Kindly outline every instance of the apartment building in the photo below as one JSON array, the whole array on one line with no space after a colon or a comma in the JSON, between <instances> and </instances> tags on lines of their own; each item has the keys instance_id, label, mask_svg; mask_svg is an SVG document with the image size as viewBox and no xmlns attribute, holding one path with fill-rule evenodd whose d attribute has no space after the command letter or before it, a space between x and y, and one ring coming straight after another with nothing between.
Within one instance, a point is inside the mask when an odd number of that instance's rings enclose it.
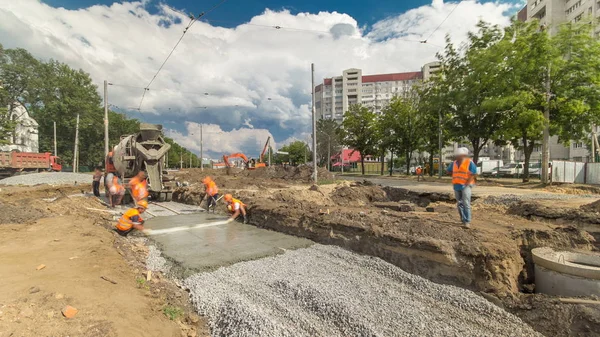
<instances>
[{"instance_id":1,"label":"apartment building","mask_svg":"<svg viewBox=\"0 0 600 337\"><path fill-rule=\"evenodd\" d=\"M565 22L576 22L583 19L588 16L594 18L597 22L600 18L600 0L527 0L526 12L527 20L536 19L540 20L540 23L549 27L550 34L555 35L558 31L559 25ZM596 37L600 37L600 25L597 25L594 33Z\"/></svg>"},{"instance_id":2,"label":"apartment building","mask_svg":"<svg viewBox=\"0 0 600 337\"><path fill-rule=\"evenodd\" d=\"M423 75L421 71L414 72L368 75L363 75L361 69L352 68L343 71L341 76L333 77L324 79L323 83L315 86L315 107L318 118L333 119L341 122L343 119L343 114L348 110L351 105L360 103L372 109L379 114L390 102L393 97L399 95L405 95L409 93L414 85L422 81Z\"/></svg>"}]
</instances>

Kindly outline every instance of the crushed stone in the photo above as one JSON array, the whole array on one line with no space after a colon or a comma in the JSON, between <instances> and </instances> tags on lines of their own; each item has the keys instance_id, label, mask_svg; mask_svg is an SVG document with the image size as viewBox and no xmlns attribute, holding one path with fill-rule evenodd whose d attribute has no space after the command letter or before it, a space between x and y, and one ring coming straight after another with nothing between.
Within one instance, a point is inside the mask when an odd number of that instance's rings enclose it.
<instances>
[{"instance_id":1,"label":"crushed stone","mask_svg":"<svg viewBox=\"0 0 600 337\"><path fill-rule=\"evenodd\" d=\"M290 251L278 256L240 263L208 273L195 274L184 281L184 286L189 289L191 298L199 313L207 316L213 336L383 336L541 336L518 318L472 292L457 287L437 284L406 272L380 259L356 254L334 246L314 245L312 247Z\"/></svg>"},{"instance_id":2,"label":"crushed stone","mask_svg":"<svg viewBox=\"0 0 600 337\"><path fill-rule=\"evenodd\" d=\"M167 261L162 255L161 251L154 245L150 245L148 248L148 254L146 262L147 269L152 271L165 273L169 272L170 266Z\"/></svg>"},{"instance_id":3,"label":"crushed stone","mask_svg":"<svg viewBox=\"0 0 600 337\"><path fill-rule=\"evenodd\" d=\"M43 173L34 173L18 175L6 178L0 180L0 185L26 185L30 186L42 184L57 185L64 185L69 184L73 185L78 184L91 185L92 181L92 175L90 174L66 172L45 172Z\"/></svg>"}]
</instances>

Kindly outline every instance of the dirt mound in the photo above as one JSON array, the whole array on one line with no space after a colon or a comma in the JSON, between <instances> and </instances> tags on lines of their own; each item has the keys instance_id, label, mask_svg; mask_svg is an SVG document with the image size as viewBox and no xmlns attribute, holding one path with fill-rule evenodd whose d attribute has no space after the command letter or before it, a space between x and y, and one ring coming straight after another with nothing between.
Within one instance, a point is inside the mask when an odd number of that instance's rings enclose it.
<instances>
[{"instance_id":1,"label":"dirt mound","mask_svg":"<svg viewBox=\"0 0 600 337\"><path fill-rule=\"evenodd\" d=\"M330 197L338 204L341 205L351 205L362 206L370 203L377 202L389 201L386 193L380 186L374 186L359 184L353 184L349 186L341 186L335 189Z\"/></svg>"},{"instance_id":2,"label":"dirt mound","mask_svg":"<svg viewBox=\"0 0 600 337\"><path fill-rule=\"evenodd\" d=\"M3 212L0 212L0 224L25 224L34 222L42 217L46 214L42 211L31 207L24 207L0 202L0 208Z\"/></svg>"},{"instance_id":3,"label":"dirt mound","mask_svg":"<svg viewBox=\"0 0 600 337\"><path fill-rule=\"evenodd\" d=\"M265 168L261 168L253 170L245 170L239 173L241 175L254 178L275 179L306 181L307 182L311 180L313 173L312 167L304 165L297 167L288 167L274 166ZM333 179L333 175L324 168L319 168L317 172L319 179L325 180L329 180Z\"/></svg>"},{"instance_id":4,"label":"dirt mound","mask_svg":"<svg viewBox=\"0 0 600 337\"><path fill-rule=\"evenodd\" d=\"M579 208L582 210L588 212L600 212L600 200L598 200L589 204L583 205Z\"/></svg>"}]
</instances>

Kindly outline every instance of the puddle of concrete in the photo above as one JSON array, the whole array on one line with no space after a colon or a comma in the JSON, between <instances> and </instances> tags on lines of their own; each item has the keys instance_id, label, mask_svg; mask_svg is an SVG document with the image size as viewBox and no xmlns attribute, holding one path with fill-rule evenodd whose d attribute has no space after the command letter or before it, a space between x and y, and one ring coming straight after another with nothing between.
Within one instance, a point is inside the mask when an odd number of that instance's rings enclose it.
<instances>
[{"instance_id":1,"label":"puddle of concrete","mask_svg":"<svg viewBox=\"0 0 600 337\"><path fill-rule=\"evenodd\" d=\"M175 261L185 269L189 269L200 272L213 270L223 266L228 266L238 262L257 259L282 253L287 250L309 247L313 242L309 240L288 235L235 222L210 226L211 223L223 222L227 218L217 215L202 213L195 213L164 217L156 217L145 221L145 227L153 230L204 224L209 226L182 231L152 236L152 240L156 241L161 248L163 255Z\"/></svg>"}]
</instances>

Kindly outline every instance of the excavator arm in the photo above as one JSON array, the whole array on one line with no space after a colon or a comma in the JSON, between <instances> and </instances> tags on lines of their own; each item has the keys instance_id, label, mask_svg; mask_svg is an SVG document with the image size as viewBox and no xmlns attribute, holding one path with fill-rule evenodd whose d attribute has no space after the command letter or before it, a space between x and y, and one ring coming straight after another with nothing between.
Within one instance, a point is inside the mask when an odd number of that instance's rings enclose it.
<instances>
[{"instance_id":1,"label":"excavator arm","mask_svg":"<svg viewBox=\"0 0 600 337\"><path fill-rule=\"evenodd\" d=\"M247 167L248 163L248 158L242 153L234 153L228 156L226 155L223 156L223 160L226 166L227 167L231 167L231 163L230 165L229 160L231 158L241 158L244 162Z\"/></svg>"},{"instance_id":2,"label":"excavator arm","mask_svg":"<svg viewBox=\"0 0 600 337\"><path fill-rule=\"evenodd\" d=\"M260 163L264 163L264 156L267 150L270 143L270 141L271 137L269 136L260 155Z\"/></svg>"}]
</instances>

